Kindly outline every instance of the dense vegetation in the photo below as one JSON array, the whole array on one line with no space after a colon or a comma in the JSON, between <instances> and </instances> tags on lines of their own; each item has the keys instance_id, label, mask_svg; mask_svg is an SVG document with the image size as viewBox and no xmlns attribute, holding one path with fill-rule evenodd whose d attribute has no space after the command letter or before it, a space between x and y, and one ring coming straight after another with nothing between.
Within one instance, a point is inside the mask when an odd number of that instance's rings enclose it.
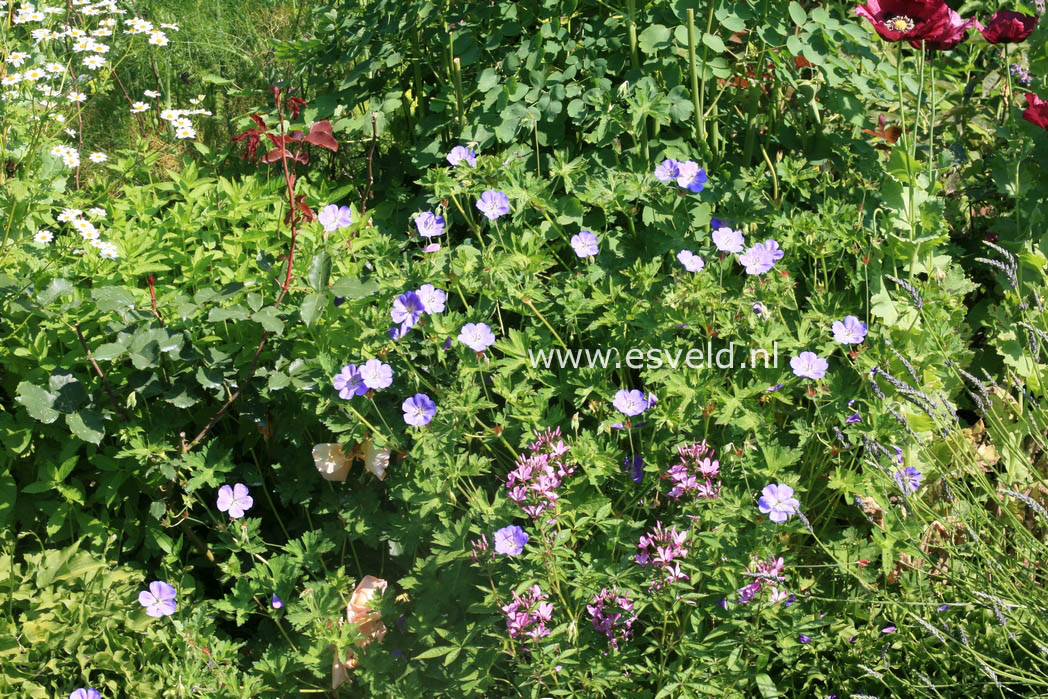
<instances>
[{"instance_id":1,"label":"dense vegetation","mask_svg":"<svg viewBox=\"0 0 1048 699\"><path fill-rule=\"evenodd\" d=\"M16 697L559 696L887 697L1038 696L1048 692L1048 447L1046 271L1048 264L1048 32L1044 4L871 0L868 4L670 0L258 2L74 0L61 6L0 2L0 694Z\"/></svg>"}]
</instances>

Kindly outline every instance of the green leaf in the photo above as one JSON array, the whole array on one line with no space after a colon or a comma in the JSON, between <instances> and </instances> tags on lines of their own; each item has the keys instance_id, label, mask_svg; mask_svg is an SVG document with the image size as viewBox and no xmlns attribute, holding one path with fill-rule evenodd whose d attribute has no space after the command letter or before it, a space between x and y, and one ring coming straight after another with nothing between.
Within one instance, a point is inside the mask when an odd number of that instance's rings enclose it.
<instances>
[{"instance_id":1,"label":"green leaf","mask_svg":"<svg viewBox=\"0 0 1048 699\"><path fill-rule=\"evenodd\" d=\"M104 419L101 413L90 409L84 409L78 412L66 414L66 422L72 433L81 440L98 445L105 433Z\"/></svg>"},{"instance_id":2,"label":"green leaf","mask_svg":"<svg viewBox=\"0 0 1048 699\"><path fill-rule=\"evenodd\" d=\"M110 361L121 355L128 349L119 343L107 343L100 346L91 352L91 357L96 360L101 361Z\"/></svg>"},{"instance_id":3,"label":"green leaf","mask_svg":"<svg viewBox=\"0 0 1048 699\"><path fill-rule=\"evenodd\" d=\"M54 397L53 406L56 410L65 413L72 413L87 401L88 397L83 385L75 375L67 370L59 369L54 371L49 380L49 388Z\"/></svg>"},{"instance_id":4,"label":"green leaf","mask_svg":"<svg viewBox=\"0 0 1048 699\"><path fill-rule=\"evenodd\" d=\"M709 48L716 53L721 53L725 51L725 45L721 39L717 36L712 34L704 33L702 39L703 43Z\"/></svg>"},{"instance_id":5,"label":"green leaf","mask_svg":"<svg viewBox=\"0 0 1048 699\"><path fill-rule=\"evenodd\" d=\"M56 396L33 383L23 381L17 387L17 401L23 404L31 417L46 424L53 423L58 417L60 413L52 408Z\"/></svg>"},{"instance_id":6,"label":"green leaf","mask_svg":"<svg viewBox=\"0 0 1048 699\"><path fill-rule=\"evenodd\" d=\"M357 299L369 296L377 292L379 287L378 284L372 281L363 282L357 278L353 277L341 277L333 286L331 290L335 296L342 297L349 299Z\"/></svg>"},{"instance_id":7,"label":"green leaf","mask_svg":"<svg viewBox=\"0 0 1048 699\"><path fill-rule=\"evenodd\" d=\"M310 285L315 291L326 291L328 286L332 263L330 255L326 251L322 251L313 257L307 273L307 278Z\"/></svg>"},{"instance_id":8,"label":"green leaf","mask_svg":"<svg viewBox=\"0 0 1048 699\"><path fill-rule=\"evenodd\" d=\"M63 278L54 278L51 282L44 290L40 292L37 298L38 303L43 306L47 306L59 297L72 294L74 289L72 283Z\"/></svg>"},{"instance_id":9,"label":"green leaf","mask_svg":"<svg viewBox=\"0 0 1048 699\"><path fill-rule=\"evenodd\" d=\"M773 681L766 673L761 673L756 675L755 679L757 687L760 692L763 699L777 699L780 695ZM791 3L791 14L793 6L797 3Z\"/></svg>"},{"instance_id":10,"label":"green leaf","mask_svg":"<svg viewBox=\"0 0 1048 699\"><path fill-rule=\"evenodd\" d=\"M115 286L105 286L92 289L91 294L99 310L106 312L115 311L123 312L134 308L134 297L127 289Z\"/></svg>"},{"instance_id":11,"label":"green leaf","mask_svg":"<svg viewBox=\"0 0 1048 699\"><path fill-rule=\"evenodd\" d=\"M790 2L788 9L791 18L797 26L803 26L807 21L807 16L805 12L795 0Z\"/></svg>"},{"instance_id":12,"label":"green leaf","mask_svg":"<svg viewBox=\"0 0 1048 699\"><path fill-rule=\"evenodd\" d=\"M251 319L260 324L268 331L279 335L283 332L284 326L283 321L279 318L277 309L270 305L251 315Z\"/></svg>"},{"instance_id":13,"label":"green leaf","mask_svg":"<svg viewBox=\"0 0 1048 699\"><path fill-rule=\"evenodd\" d=\"M226 308L219 308L221 307L212 308L208 315L207 322L220 322L228 320L242 320L250 317L249 312L244 306L239 304Z\"/></svg>"},{"instance_id":14,"label":"green leaf","mask_svg":"<svg viewBox=\"0 0 1048 699\"><path fill-rule=\"evenodd\" d=\"M660 24L654 24L649 26L640 33L637 43L642 52L649 54L654 54L669 47L669 42L671 35L671 30L665 26Z\"/></svg>"},{"instance_id":15,"label":"green leaf","mask_svg":"<svg viewBox=\"0 0 1048 699\"><path fill-rule=\"evenodd\" d=\"M300 309L301 316L303 321L307 327L312 326L320 316L327 306L330 295L327 291L308 295L303 302Z\"/></svg>"}]
</instances>

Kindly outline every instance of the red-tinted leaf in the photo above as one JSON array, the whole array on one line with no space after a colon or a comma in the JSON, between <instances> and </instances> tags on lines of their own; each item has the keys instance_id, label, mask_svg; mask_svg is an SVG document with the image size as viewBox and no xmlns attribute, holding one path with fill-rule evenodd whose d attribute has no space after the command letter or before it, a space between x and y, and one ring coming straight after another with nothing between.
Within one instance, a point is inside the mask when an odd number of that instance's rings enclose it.
<instances>
[{"instance_id":1,"label":"red-tinted leaf","mask_svg":"<svg viewBox=\"0 0 1048 699\"><path fill-rule=\"evenodd\" d=\"M293 118L297 119L302 108L306 106L306 101L299 97L292 97L288 99L288 104L292 110Z\"/></svg>"},{"instance_id":2,"label":"red-tinted leaf","mask_svg":"<svg viewBox=\"0 0 1048 699\"><path fill-rule=\"evenodd\" d=\"M317 146L326 148L336 153L338 149L337 141L332 134L332 127L329 121L325 120L316 122L312 126L309 134L305 139L307 142Z\"/></svg>"},{"instance_id":3,"label":"red-tinted leaf","mask_svg":"<svg viewBox=\"0 0 1048 699\"><path fill-rule=\"evenodd\" d=\"M264 132L267 128L264 120L257 114L253 113L248 116L256 123L256 124L260 130Z\"/></svg>"},{"instance_id":4,"label":"red-tinted leaf","mask_svg":"<svg viewBox=\"0 0 1048 699\"><path fill-rule=\"evenodd\" d=\"M308 152L304 150L295 153L294 160L303 164L308 164L309 159Z\"/></svg>"},{"instance_id":5,"label":"red-tinted leaf","mask_svg":"<svg viewBox=\"0 0 1048 699\"><path fill-rule=\"evenodd\" d=\"M274 148L266 153L261 160L265 163L273 163L285 157L290 157L290 153L284 148Z\"/></svg>"},{"instance_id":6,"label":"red-tinted leaf","mask_svg":"<svg viewBox=\"0 0 1048 699\"><path fill-rule=\"evenodd\" d=\"M276 148L280 148L284 146L284 138L278 134L268 133L268 131L265 135Z\"/></svg>"},{"instance_id":7,"label":"red-tinted leaf","mask_svg":"<svg viewBox=\"0 0 1048 699\"><path fill-rule=\"evenodd\" d=\"M295 142L303 141L305 139L305 135L303 131L299 130L291 130L287 135L287 140Z\"/></svg>"}]
</instances>

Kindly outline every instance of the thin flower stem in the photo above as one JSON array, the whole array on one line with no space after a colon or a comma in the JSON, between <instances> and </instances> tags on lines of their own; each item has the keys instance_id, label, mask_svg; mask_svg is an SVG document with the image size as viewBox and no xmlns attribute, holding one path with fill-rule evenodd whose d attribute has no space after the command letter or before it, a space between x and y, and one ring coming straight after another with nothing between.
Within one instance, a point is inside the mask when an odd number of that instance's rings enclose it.
<instances>
[{"instance_id":1,"label":"thin flower stem","mask_svg":"<svg viewBox=\"0 0 1048 699\"><path fill-rule=\"evenodd\" d=\"M538 309L534 305L530 298L523 298L522 300L540 319L543 323L551 332L557 340L560 345L565 349L569 349L553 327L549 323Z\"/></svg>"}]
</instances>

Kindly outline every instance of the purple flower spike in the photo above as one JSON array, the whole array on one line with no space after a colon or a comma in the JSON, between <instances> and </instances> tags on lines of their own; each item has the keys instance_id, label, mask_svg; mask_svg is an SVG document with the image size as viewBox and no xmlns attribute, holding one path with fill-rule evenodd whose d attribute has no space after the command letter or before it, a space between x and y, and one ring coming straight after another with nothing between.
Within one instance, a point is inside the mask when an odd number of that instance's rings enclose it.
<instances>
[{"instance_id":1,"label":"purple flower spike","mask_svg":"<svg viewBox=\"0 0 1048 699\"><path fill-rule=\"evenodd\" d=\"M360 367L360 375L364 385L369 389L378 390L389 387L392 383L393 372L391 367L377 359L370 359L365 364Z\"/></svg>"},{"instance_id":2,"label":"purple flower spike","mask_svg":"<svg viewBox=\"0 0 1048 699\"><path fill-rule=\"evenodd\" d=\"M405 400L402 404L402 409L404 413L404 421L409 425L420 427L427 425L435 416L437 407L435 402L425 394L419 393Z\"/></svg>"},{"instance_id":3,"label":"purple flower spike","mask_svg":"<svg viewBox=\"0 0 1048 699\"><path fill-rule=\"evenodd\" d=\"M456 146L447 154L446 158L452 167L457 167L460 163L465 162L471 167L476 167L476 159L477 155L472 149L462 146Z\"/></svg>"},{"instance_id":4,"label":"purple flower spike","mask_svg":"<svg viewBox=\"0 0 1048 699\"><path fill-rule=\"evenodd\" d=\"M477 352L483 352L496 341L495 335L487 324L481 323L469 323L463 326L458 337L458 340L472 349Z\"/></svg>"},{"instance_id":5,"label":"purple flower spike","mask_svg":"<svg viewBox=\"0 0 1048 699\"><path fill-rule=\"evenodd\" d=\"M138 601L145 609L147 615L156 618L173 615L177 609L176 590L173 586L161 581L154 581L149 584L149 589L139 593Z\"/></svg>"},{"instance_id":6,"label":"purple flower spike","mask_svg":"<svg viewBox=\"0 0 1048 699\"><path fill-rule=\"evenodd\" d=\"M476 205L477 209L481 211L489 221L494 221L500 217L510 212L510 202L508 196L504 193L493 190L487 190L481 196Z\"/></svg>"},{"instance_id":7,"label":"purple flower spike","mask_svg":"<svg viewBox=\"0 0 1048 699\"><path fill-rule=\"evenodd\" d=\"M859 320L855 315L848 315L841 321L836 321L831 325L835 341L842 344L861 344L864 340L867 334L867 325Z\"/></svg>"},{"instance_id":8,"label":"purple flower spike","mask_svg":"<svg viewBox=\"0 0 1048 699\"><path fill-rule=\"evenodd\" d=\"M358 367L354 364L350 364L342 368L341 372L334 377L333 382L334 387L338 392L340 398L348 400L357 395L363 395L367 393L367 387L365 386Z\"/></svg>"},{"instance_id":9,"label":"purple flower spike","mask_svg":"<svg viewBox=\"0 0 1048 699\"><path fill-rule=\"evenodd\" d=\"M790 364L794 374L799 377L815 380L821 379L826 375L828 368L828 364L827 360L819 357L814 353L806 350L790 360Z\"/></svg>"},{"instance_id":10,"label":"purple flower spike","mask_svg":"<svg viewBox=\"0 0 1048 699\"><path fill-rule=\"evenodd\" d=\"M581 258L590 257L595 257L599 252L598 239L596 235L589 230L583 230L571 238L570 242L577 256Z\"/></svg>"},{"instance_id":11,"label":"purple flower spike","mask_svg":"<svg viewBox=\"0 0 1048 699\"><path fill-rule=\"evenodd\" d=\"M632 417L641 414L649 407L649 403L642 392L638 390L629 391L622 389L617 392L613 400L613 406L621 413L628 417Z\"/></svg>"},{"instance_id":12,"label":"purple flower spike","mask_svg":"<svg viewBox=\"0 0 1048 699\"><path fill-rule=\"evenodd\" d=\"M232 519L238 519L244 516L245 512L253 506L253 498L249 495L249 491L246 485L238 483L233 486L225 485L221 486L218 491L217 503L217 509L222 512L227 512Z\"/></svg>"},{"instance_id":13,"label":"purple flower spike","mask_svg":"<svg viewBox=\"0 0 1048 699\"><path fill-rule=\"evenodd\" d=\"M772 522L779 523L785 522L790 515L798 513L800 506L799 500L795 499L793 487L783 484L770 484L762 490L762 497L758 500L759 512L767 514Z\"/></svg>"},{"instance_id":14,"label":"purple flower spike","mask_svg":"<svg viewBox=\"0 0 1048 699\"><path fill-rule=\"evenodd\" d=\"M500 554L514 556L518 555L522 552L524 545L529 541L529 535L520 527L516 525L509 525L495 532L494 537L494 550Z\"/></svg>"}]
</instances>

